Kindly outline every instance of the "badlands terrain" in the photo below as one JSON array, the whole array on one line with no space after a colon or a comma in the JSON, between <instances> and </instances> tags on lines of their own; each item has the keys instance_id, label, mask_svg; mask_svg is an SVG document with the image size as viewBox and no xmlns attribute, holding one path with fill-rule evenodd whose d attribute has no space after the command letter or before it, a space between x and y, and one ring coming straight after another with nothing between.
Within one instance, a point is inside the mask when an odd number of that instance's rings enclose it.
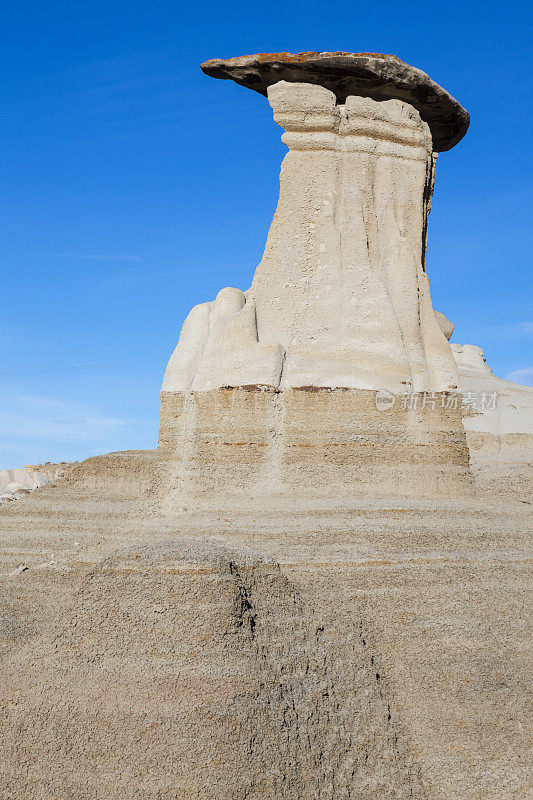
<instances>
[{"instance_id":1,"label":"badlands terrain","mask_svg":"<svg viewBox=\"0 0 533 800\"><path fill-rule=\"evenodd\" d=\"M524 458L532 438L525 433L468 431L477 486L475 498L424 500L383 495L315 498L312 492L226 504L208 502L167 517L159 511L153 486L156 451L131 451L93 458L72 466L65 476L0 509L2 593L2 770L0 798L207 798L211 800L301 798L427 798L433 800L526 798L530 784L531 643L530 600L531 467ZM531 422L531 390L499 381L507 399L500 416L466 415L465 424L471 427L513 426L513 411ZM483 381L488 389L496 383L476 348L462 380Z\"/></svg>"},{"instance_id":2,"label":"badlands terrain","mask_svg":"<svg viewBox=\"0 0 533 800\"><path fill-rule=\"evenodd\" d=\"M533 390L494 377L477 346L448 344L454 326L434 311L424 264L437 154L456 146L468 130L468 112L422 71L383 53L260 54L204 63L203 72L266 94L288 150L281 168L279 201L261 262L246 293L232 286L190 310L163 379L158 450L112 453L61 467L62 477L34 467L0 474L4 496L0 512L1 800L525 800L531 796L531 538Z\"/></svg>"}]
</instances>

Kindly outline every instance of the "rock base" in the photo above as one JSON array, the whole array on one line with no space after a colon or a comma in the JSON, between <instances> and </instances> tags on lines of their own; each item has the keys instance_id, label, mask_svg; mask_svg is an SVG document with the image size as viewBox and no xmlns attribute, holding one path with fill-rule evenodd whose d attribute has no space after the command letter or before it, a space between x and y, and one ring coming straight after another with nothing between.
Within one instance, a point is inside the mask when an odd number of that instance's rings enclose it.
<instances>
[{"instance_id":1,"label":"rock base","mask_svg":"<svg viewBox=\"0 0 533 800\"><path fill-rule=\"evenodd\" d=\"M263 496L297 492L304 495L337 494L360 492L372 495L389 493L411 496L463 496L473 494L473 483L460 409L446 408L446 395L438 395L432 407L405 410L398 399L393 408L383 411L376 409L376 391L304 387L280 392L256 387L240 387L192 393L161 393L161 422L155 485L167 512L192 499L209 501L215 496Z\"/></svg>"}]
</instances>

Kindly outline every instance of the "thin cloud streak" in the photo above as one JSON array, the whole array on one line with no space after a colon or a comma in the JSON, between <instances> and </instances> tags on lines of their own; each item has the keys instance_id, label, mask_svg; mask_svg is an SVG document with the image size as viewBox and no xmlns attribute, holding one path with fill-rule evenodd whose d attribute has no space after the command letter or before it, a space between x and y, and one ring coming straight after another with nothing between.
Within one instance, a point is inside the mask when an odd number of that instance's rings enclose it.
<instances>
[{"instance_id":1,"label":"thin cloud streak","mask_svg":"<svg viewBox=\"0 0 533 800\"><path fill-rule=\"evenodd\" d=\"M51 397L29 396L22 396L11 399L8 410L0 411L0 428L2 439L14 439L28 438L59 442L71 441L84 442L96 440L107 436L112 432L131 424L132 420L103 415L89 407L79 403Z\"/></svg>"},{"instance_id":2,"label":"thin cloud streak","mask_svg":"<svg viewBox=\"0 0 533 800\"><path fill-rule=\"evenodd\" d=\"M60 253L51 253L50 256L87 260L102 261L112 261L116 262L119 261L139 262L141 261L141 257L137 255L127 254L82 254L76 253L62 252Z\"/></svg>"},{"instance_id":3,"label":"thin cloud streak","mask_svg":"<svg viewBox=\"0 0 533 800\"><path fill-rule=\"evenodd\" d=\"M497 327L506 333L520 335L529 335L533 334L533 322L529 321L520 321L522 322L511 323L503 325Z\"/></svg>"},{"instance_id":4,"label":"thin cloud streak","mask_svg":"<svg viewBox=\"0 0 533 800\"><path fill-rule=\"evenodd\" d=\"M522 385L529 386L533 386L533 366L530 366L512 371L505 375L505 380L509 380Z\"/></svg>"}]
</instances>

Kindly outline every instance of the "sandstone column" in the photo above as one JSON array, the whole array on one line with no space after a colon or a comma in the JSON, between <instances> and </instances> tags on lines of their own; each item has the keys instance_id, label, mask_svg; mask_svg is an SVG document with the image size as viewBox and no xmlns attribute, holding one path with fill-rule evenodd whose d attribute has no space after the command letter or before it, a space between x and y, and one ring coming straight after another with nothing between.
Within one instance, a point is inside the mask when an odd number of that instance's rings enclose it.
<instances>
[{"instance_id":1,"label":"sandstone column","mask_svg":"<svg viewBox=\"0 0 533 800\"><path fill-rule=\"evenodd\" d=\"M467 130L468 116L456 101L421 72L390 55L312 54L275 54L208 62L201 68L216 77L228 78L266 94L289 150L282 164L279 201L262 259L249 290L224 288L213 302L194 307L184 324L177 348L169 362L163 384L159 457L164 493L170 506L180 498L214 492L251 494L286 491L365 491L377 483L393 492L468 491L471 484L462 422L446 400L459 384L454 358L433 310L424 262L436 153L454 145ZM379 389L394 395L432 393L432 406L402 409L399 402L385 414L378 411L374 398Z\"/></svg>"},{"instance_id":2,"label":"sandstone column","mask_svg":"<svg viewBox=\"0 0 533 800\"><path fill-rule=\"evenodd\" d=\"M290 150L283 162L279 203L268 238L264 256L256 272L250 292L257 308L258 340L275 340L283 345L286 355L280 383L282 389L305 385L401 391L447 391L457 389L458 382L454 359L432 309L427 278L423 267L424 239L434 160L430 130L413 107L399 100L376 101L365 97L350 96L339 106L332 91L316 85L280 82L267 89L276 122L286 130L282 138Z\"/></svg>"}]
</instances>

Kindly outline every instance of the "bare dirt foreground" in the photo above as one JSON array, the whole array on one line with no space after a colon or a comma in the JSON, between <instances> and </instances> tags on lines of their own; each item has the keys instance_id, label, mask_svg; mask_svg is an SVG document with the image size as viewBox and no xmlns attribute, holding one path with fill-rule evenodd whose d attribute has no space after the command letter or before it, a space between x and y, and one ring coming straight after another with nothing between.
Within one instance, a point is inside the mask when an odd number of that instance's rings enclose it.
<instances>
[{"instance_id":1,"label":"bare dirt foreground","mask_svg":"<svg viewBox=\"0 0 533 800\"><path fill-rule=\"evenodd\" d=\"M323 798L370 800L425 798L432 800L527 798L528 785L531 642L526 608L531 505L523 498L419 501L388 498L282 499L270 505L187 511L175 518L159 517L143 494L154 462L153 451L106 456L77 465L68 479L1 508L2 674L2 770L0 797L12 800L158 799L261 800Z\"/></svg>"}]
</instances>

